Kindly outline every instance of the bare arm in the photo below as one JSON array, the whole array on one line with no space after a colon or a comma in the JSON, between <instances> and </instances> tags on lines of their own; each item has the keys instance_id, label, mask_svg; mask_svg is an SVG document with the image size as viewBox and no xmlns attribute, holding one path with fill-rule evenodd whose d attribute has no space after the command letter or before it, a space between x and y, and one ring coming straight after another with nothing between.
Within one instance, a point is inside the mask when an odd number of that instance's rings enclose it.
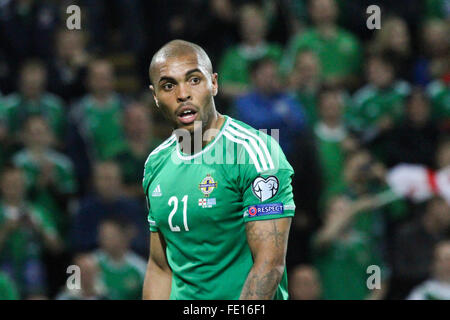
<instances>
[{"instance_id":1,"label":"bare arm","mask_svg":"<svg viewBox=\"0 0 450 320\"><path fill-rule=\"evenodd\" d=\"M143 286L143 300L165 300L169 299L171 290L172 272L168 264L167 258L165 253L166 245L162 235L158 232L151 232L150 241L150 254Z\"/></svg>"},{"instance_id":2,"label":"bare arm","mask_svg":"<svg viewBox=\"0 0 450 320\"><path fill-rule=\"evenodd\" d=\"M240 296L240 300L252 300L273 299L274 295L283 275L285 267L285 259L287 247L288 236L291 222L291 218L281 218L277 219L247 222L246 227L247 240L252 254L254 263L248 275Z\"/></svg>"}]
</instances>

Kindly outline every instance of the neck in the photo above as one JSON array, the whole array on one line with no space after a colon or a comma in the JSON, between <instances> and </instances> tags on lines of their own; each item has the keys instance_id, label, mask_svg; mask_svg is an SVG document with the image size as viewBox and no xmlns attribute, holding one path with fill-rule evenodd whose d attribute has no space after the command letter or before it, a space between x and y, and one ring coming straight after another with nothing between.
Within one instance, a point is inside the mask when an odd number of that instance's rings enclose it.
<instances>
[{"instance_id":1,"label":"neck","mask_svg":"<svg viewBox=\"0 0 450 320\"><path fill-rule=\"evenodd\" d=\"M190 139L187 139L187 141L181 141L180 143L180 147L183 152L190 147L191 153L193 154L199 152L211 141L216 137L219 131L225 120L224 116L215 111L212 116L210 121L208 125L199 128L194 125L194 131L190 133ZM181 136L179 136L177 141L180 141ZM189 146L186 144L190 144Z\"/></svg>"},{"instance_id":2,"label":"neck","mask_svg":"<svg viewBox=\"0 0 450 320\"><path fill-rule=\"evenodd\" d=\"M334 36L336 32L336 26L332 23L324 23L316 26L319 33L323 36L327 38L330 38Z\"/></svg>"},{"instance_id":3,"label":"neck","mask_svg":"<svg viewBox=\"0 0 450 320\"><path fill-rule=\"evenodd\" d=\"M110 96L110 93L94 93L93 96L94 100L101 106L103 106L108 100Z\"/></svg>"},{"instance_id":4,"label":"neck","mask_svg":"<svg viewBox=\"0 0 450 320\"><path fill-rule=\"evenodd\" d=\"M323 122L327 128L334 129L340 127L341 121L340 123L340 119L324 119Z\"/></svg>"},{"instance_id":5,"label":"neck","mask_svg":"<svg viewBox=\"0 0 450 320\"><path fill-rule=\"evenodd\" d=\"M126 251L118 250L120 251L112 252L107 253L114 262L118 263L122 262L123 259L125 255Z\"/></svg>"}]
</instances>

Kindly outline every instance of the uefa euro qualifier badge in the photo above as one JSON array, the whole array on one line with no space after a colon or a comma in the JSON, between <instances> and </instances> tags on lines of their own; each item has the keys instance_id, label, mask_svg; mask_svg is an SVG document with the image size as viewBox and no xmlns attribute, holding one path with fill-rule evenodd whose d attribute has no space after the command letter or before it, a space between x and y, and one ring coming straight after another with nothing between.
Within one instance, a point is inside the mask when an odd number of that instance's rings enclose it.
<instances>
[{"instance_id":1,"label":"uefa euro qualifier badge","mask_svg":"<svg viewBox=\"0 0 450 320\"><path fill-rule=\"evenodd\" d=\"M200 206L203 208L210 208L215 205L216 205L216 200L215 198L211 198L209 197L212 192L213 192L216 187L217 189L217 183L210 174L207 174L205 178L200 182L199 187L200 191L203 193L205 198L200 198L198 204Z\"/></svg>"},{"instance_id":2,"label":"uefa euro qualifier badge","mask_svg":"<svg viewBox=\"0 0 450 320\"><path fill-rule=\"evenodd\" d=\"M278 191L279 187L279 183L278 179L274 176L270 176L266 178L260 176L256 178L255 178L252 184L252 190L254 195L262 202L271 198L275 196Z\"/></svg>"},{"instance_id":3,"label":"uefa euro qualifier badge","mask_svg":"<svg viewBox=\"0 0 450 320\"><path fill-rule=\"evenodd\" d=\"M253 182L251 187L254 195L262 202L268 200L272 198L277 194L279 187L279 180L274 176L270 176L265 178L258 176ZM284 208L282 203L267 203L263 204L259 204L253 205L248 207L247 214L250 217L272 215L283 214Z\"/></svg>"}]
</instances>

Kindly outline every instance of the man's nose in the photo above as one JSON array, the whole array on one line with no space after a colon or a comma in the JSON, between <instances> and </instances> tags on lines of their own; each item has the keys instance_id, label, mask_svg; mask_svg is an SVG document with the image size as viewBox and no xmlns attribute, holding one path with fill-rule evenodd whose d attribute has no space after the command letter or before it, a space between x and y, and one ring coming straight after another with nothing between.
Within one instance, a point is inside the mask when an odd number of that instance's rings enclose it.
<instances>
[{"instance_id":1,"label":"man's nose","mask_svg":"<svg viewBox=\"0 0 450 320\"><path fill-rule=\"evenodd\" d=\"M191 98L190 92L188 86L184 85L185 84L181 84L178 86L177 95L177 102L184 102L190 100Z\"/></svg>"}]
</instances>

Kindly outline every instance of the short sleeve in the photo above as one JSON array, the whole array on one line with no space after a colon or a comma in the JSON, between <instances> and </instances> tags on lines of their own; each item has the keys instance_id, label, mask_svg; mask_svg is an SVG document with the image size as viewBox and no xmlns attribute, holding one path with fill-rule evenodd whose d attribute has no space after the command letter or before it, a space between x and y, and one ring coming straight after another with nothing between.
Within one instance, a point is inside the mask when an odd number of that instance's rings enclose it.
<instances>
[{"instance_id":1,"label":"short sleeve","mask_svg":"<svg viewBox=\"0 0 450 320\"><path fill-rule=\"evenodd\" d=\"M244 222L259 220L275 219L294 216L295 210L295 206L293 197L292 178L294 172L277 142L271 138L266 139L272 145L262 146L260 150L255 150L254 155L250 155L253 151L248 149L248 153L250 162L259 162L259 166L253 163L241 165L241 178L243 198L243 214Z\"/></svg>"},{"instance_id":2,"label":"short sleeve","mask_svg":"<svg viewBox=\"0 0 450 320\"><path fill-rule=\"evenodd\" d=\"M147 159L144 169L143 186L148 211L148 215L147 219L149 224L149 230L152 232L156 232L159 230L152 212L152 207L150 202L149 191L150 184L152 176L151 175L151 170L149 162L149 159Z\"/></svg>"}]
</instances>

